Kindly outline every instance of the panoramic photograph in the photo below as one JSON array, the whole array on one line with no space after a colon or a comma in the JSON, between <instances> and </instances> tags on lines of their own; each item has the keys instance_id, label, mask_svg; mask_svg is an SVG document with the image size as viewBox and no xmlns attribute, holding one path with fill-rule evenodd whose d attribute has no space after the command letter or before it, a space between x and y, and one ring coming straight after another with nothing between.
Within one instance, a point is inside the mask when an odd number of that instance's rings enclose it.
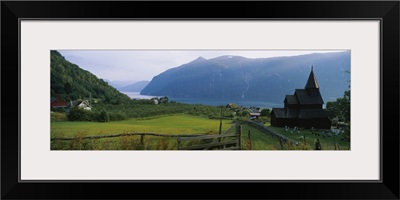
<instances>
[{"instance_id":1,"label":"panoramic photograph","mask_svg":"<svg viewBox=\"0 0 400 200\"><path fill-rule=\"evenodd\" d=\"M351 150L350 117L350 69L351 51L347 50L50 50L50 131L50 150L171 150L175 151L204 150L266 150L270 151L287 150Z\"/></svg>"}]
</instances>

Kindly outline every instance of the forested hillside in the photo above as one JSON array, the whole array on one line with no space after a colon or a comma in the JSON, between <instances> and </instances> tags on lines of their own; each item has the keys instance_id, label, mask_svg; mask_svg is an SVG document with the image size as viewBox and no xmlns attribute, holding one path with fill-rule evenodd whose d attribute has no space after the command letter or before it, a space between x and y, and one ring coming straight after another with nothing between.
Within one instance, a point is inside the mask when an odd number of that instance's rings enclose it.
<instances>
[{"instance_id":1,"label":"forested hillside","mask_svg":"<svg viewBox=\"0 0 400 200\"><path fill-rule=\"evenodd\" d=\"M131 100L127 95L121 93L116 89L112 87L106 82L100 79L88 71L82 69L78 66L70 62L63 57L59 52L55 51L51 51L51 97L57 97L67 101L81 99L89 99L90 97L106 103L118 104Z\"/></svg>"}]
</instances>

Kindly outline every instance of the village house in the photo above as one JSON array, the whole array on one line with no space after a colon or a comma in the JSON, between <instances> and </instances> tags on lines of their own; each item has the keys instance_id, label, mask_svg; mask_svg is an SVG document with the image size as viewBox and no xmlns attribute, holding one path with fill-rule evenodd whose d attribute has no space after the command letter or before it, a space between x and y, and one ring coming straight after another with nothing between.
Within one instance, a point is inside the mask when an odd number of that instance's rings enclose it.
<instances>
[{"instance_id":1,"label":"village house","mask_svg":"<svg viewBox=\"0 0 400 200\"><path fill-rule=\"evenodd\" d=\"M261 112L260 108L252 107L250 107L250 119L258 119L260 116Z\"/></svg>"},{"instance_id":2,"label":"village house","mask_svg":"<svg viewBox=\"0 0 400 200\"><path fill-rule=\"evenodd\" d=\"M237 108L237 105L234 103L230 103L226 105L226 108Z\"/></svg>"},{"instance_id":3,"label":"village house","mask_svg":"<svg viewBox=\"0 0 400 200\"><path fill-rule=\"evenodd\" d=\"M70 103L70 107L76 107L86 110L91 110L91 108L90 103L86 100L82 101L71 101Z\"/></svg>"},{"instance_id":4,"label":"village house","mask_svg":"<svg viewBox=\"0 0 400 200\"><path fill-rule=\"evenodd\" d=\"M55 98L51 98L50 103L51 101L51 108L64 108L64 109L68 107L68 103L67 102L62 100L63 99Z\"/></svg>"},{"instance_id":5,"label":"village house","mask_svg":"<svg viewBox=\"0 0 400 200\"><path fill-rule=\"evenodd\" d=\"M310 127L325 129L331 129L331 122L327 114L323 109L324 102L320 93L320 89L315 75L312 68L309 77L304 89L296 89L293 95L286 95L284 102L284 108L273 108L271 115L271 126L284 127L286 126L291 127L299 127L312 128Z\"/></svg>"},{"instance_id":6,"label":"village house","mask_svg":"<svg viewBox=\"0 0 400 200\"><path fill-rule=\"evenodd\" d=\"M153 105L154 104L156 105L160 103L159 102L158 98L151 98L153 99L149 99L153 101Z\"/></svg>"}]
</instances>

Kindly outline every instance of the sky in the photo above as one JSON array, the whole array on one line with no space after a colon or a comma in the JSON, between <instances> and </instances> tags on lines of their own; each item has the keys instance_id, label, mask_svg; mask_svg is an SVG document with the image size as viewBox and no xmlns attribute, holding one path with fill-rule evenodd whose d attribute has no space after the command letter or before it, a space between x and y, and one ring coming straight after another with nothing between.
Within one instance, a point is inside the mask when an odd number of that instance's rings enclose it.
<instances>
[{"instance_id":1,"label":"sky","mask_svg":"<svg viewBox=\"0 0 400 200\"><path fill-rule=\"evenodd\" d=\"M205 51L193 50L185 50L183 51L169 50L93 50L58 50L69 62L76 64L81 68L89 71L100 78L115 82L125 83L125 85L139 81L146 80L150 81L155 76L167 70L192 61L201 56L206 59L209 59L224 55L229 55L240 56L250 58L263 58L283 56L291 56L315 53L337 52L340 50L332 51L324 51L320 50L316 51L289 51L285 50L275 51L266 50L250 51L229 51L223 50L217 51L203 50Z\"/></svg>"}]
</instances>

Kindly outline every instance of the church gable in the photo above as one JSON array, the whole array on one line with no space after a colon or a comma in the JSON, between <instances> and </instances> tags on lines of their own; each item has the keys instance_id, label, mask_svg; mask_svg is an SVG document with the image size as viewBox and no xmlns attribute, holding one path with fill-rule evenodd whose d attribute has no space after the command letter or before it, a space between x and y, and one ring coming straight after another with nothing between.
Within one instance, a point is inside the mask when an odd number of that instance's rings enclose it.
<instances>
[{"instance_id":1,"label":"church gable","mask_svg":"<svg viewBox=\"0 0 400 200\"><path fill-rule=\"evenodd\" d=\"M300 104L320 104L320 105L324 104L324 102L320 93L319 90L313 90L301 89L297 89L296 88L295 93L298 98Z\"/></svg>"},{"instance_id":2,"label":"church gable","mask_svg":"<svg viewBox=\"0 0 400 200\"><path fill-rule=\"evenodd\" d=\"M299 103L298 99L296 95L286 95L285 101L284 102L288 104L299 104Z\"/></svg>"},{"instance_id":3,"label":"church gable","mask_svg":"<svg viewBox=\"0 0 400 200\"><path fill-rule=\"evenodd\" d=\"M286 118L286 110L283 108L274 108L272 112L271 111L271 115L274 115L276 119L277 118Z\"/></svg>"}]
</instances>

